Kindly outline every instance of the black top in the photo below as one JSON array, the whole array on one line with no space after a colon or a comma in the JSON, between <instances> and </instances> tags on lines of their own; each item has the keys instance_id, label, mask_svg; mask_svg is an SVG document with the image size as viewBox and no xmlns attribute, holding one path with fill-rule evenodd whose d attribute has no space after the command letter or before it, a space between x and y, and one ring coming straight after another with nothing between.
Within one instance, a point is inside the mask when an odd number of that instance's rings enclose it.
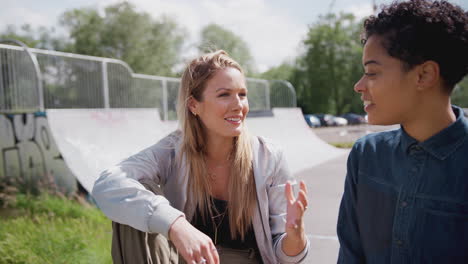
<instances>
[{"instance_id":1,"label":"black top","mask_svg":"<svg viewBox=\"0 0 468 264\"><path fill-rule=\"evenodd\" d=\"M255 249L258 254L258 249L253 228L251 224L246 234L243 242L240 237L241 236L237 236L236 239L232 239L230 231L228 211L227 207L228 203L227 201L212 198L213 202L212 208L213 212L213 218L209 217L204 224L199 210L198 208L193 220L192 219L192 224L199 230L210 237L215 244L223 247L235 249ZM216 228L217 226L217 238L215 239ZM219 211L219 214L215 213ZM205 215L209 215L208 213Z\"/></svg>"}]
</instances>

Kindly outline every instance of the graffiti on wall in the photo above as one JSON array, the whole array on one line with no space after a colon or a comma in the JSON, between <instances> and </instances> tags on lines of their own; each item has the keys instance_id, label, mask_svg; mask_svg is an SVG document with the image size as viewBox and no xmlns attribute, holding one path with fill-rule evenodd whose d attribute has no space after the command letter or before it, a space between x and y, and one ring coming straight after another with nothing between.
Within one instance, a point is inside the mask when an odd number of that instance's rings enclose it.
<instances>
[{"instance_id":1,"label":"graffiti on wall","mask_svg":"<svg viewBox=\"0 0 468 264\"><path fill-rule=\"evenodd\" d=\"M37 112L33 113L11 114L0 114L0 180L14 177L23 182L34 183L52 182L60 190L66 193L71 193L76 191L77 186L76 180L66 165L51 134L47 118L45 112Z\"/></svg>"}]
</instances>

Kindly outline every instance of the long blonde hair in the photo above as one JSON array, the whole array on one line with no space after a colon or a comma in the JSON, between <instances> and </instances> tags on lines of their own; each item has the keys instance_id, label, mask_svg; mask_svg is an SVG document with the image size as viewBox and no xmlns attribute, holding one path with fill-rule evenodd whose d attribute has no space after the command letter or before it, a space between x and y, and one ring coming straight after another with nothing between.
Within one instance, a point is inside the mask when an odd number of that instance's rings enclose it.
<instances>
[{"instance_id":1,"label":"long blonde hair","mask_svg":"<svg viewBox=\"0 0 468 264\"><path fill-rule=\"evenodd\" d=\"M191 61L187 66L182 76L179 92L177 112L181 130L182 130L181 155L185 155L189 175L187 196L194 198L194 205L201 213L202 221L206 224L206 219L213 216L211 190L211 186L205 161L207 140L205 131L200 119L189 111L188 104L189 98L192 97L198 101L202 101L206 84L214 75L219 70L231 67L243 73L242 69L223 49L204 55ZM235 239L239 234L242 239L250 226L256 204L256 191L252 167L252 150L249 136L244 125L241 134L233 139L233 147L230 155L231 167L228 190L228 212L231 236Z\"/></svg>"}]
</instances>

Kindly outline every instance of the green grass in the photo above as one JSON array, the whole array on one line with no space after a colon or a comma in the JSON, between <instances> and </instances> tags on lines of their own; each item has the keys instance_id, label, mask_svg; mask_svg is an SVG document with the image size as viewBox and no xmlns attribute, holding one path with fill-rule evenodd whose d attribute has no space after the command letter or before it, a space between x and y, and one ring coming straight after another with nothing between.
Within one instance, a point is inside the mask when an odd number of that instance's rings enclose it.
<instances>
[{"instance_id":1,"label":"green grass","mask_svg":"<svg viewBox=\"0 0 468 264\"><path fill-rule=\"evenodd\" d=\"M352 147L354 144L354 142L342 142L338 143L329 143L332 145L338 148L352 148Z\"/></svg>"},{"instance_id":2,"label":"green grass","mask_svg":"<svg viewBox=\"0 0 468 264\"><path fill-rule=\"evenodd\" d=\"M0 209L0 264L7 263L65 263L69 264L80 263L112 263L110 254L111 238L111 222L95 207L64 198L43 194L37 196L18 194L14 202L9 204L7 208Z\"/></svg>"}]
</instances>

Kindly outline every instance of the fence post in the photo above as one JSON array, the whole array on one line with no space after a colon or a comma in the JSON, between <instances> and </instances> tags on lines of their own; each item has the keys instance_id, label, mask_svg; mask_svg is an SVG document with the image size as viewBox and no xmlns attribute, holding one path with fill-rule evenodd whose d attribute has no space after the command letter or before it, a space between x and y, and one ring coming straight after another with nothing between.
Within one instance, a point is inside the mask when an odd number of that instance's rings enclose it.
<instances>
[{"instance_id":1,"label":"fence post","mask_svg":"<svg viewBox=\"0 0 468 264\"><path fill-rule=\"evenodd\" d=\"M266 110L272 109L271 108L270 91L271 88L269 82L266 80L264 80L263 83L264 83L266 87L265 89L266 103Z\"/></svg>"},{"instance_id":2,"label":"fence post","mask_svg":"<svg viewBox=\"0 0 468 264\"><path fill-rule=\"evenodd\" d=\"M167 79L164 78L162 81L163 95L163 113L164 121L167 121L168 119L168 96L167 83Z\"/></svg>"},{"instance_id":3,"label":"fence post","mask_svg":"<svg viewBox=\"0 0 468 264\"><path fill-rule=\"evenodd\" d=\"M102 61L102 77L104 104L104 108L108 109L109 107L110 109L109 93L108 78L107 63L104 59L104 61Z\"/></svg>"}]
</instances>

